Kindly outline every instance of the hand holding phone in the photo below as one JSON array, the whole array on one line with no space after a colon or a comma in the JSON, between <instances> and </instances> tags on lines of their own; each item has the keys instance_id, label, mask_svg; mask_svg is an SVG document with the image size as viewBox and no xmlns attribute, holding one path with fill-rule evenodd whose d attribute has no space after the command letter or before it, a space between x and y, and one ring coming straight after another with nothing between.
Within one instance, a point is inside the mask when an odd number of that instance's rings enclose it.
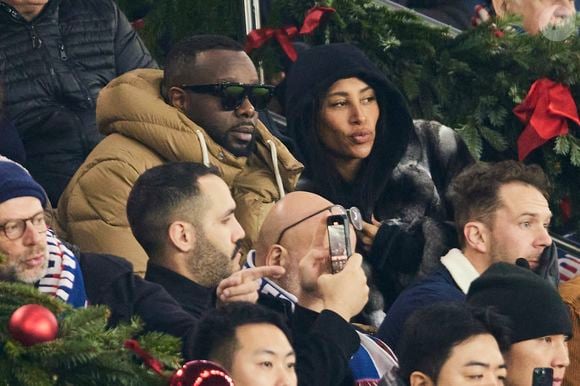
<instances>
[{"instance_id":1,"label":"hand holding phone","mask_svg":"<svg viewBox=\"0 0 580 386\"><path fill-rule=\"evenodd\" d=\"M330 261L332 273L338 273L343 269L348 259L352 254L352 248L350 243L349 230L349 224L348 217L342 213L337 215L332 215L327 218L327 229L329 241Z\"/></svg>"}]
</instances>

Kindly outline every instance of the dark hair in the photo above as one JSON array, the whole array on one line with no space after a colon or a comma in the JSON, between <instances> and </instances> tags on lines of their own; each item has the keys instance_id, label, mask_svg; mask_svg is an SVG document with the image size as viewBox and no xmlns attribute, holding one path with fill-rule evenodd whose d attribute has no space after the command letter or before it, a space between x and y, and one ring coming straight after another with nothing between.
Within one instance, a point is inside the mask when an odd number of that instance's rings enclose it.
<instances>
[{"instance_id":1,"label":"dark hair","mask_svg":"<svg viewBox=\"0 0 580 386\"><path fill-rule=\"evenodd\" d=\"M463 170L451 183L448 195L454 209L455 221L458 232L459 242L462 247L466 244L463 232L464 227L469 221L478 220L490 226L494 213L501 205L499 190L503 185L513 182L518 182L537 188L548 200L550 192L550 184L546 175L538 165L526 165L521 162L510 160L493 163L476 163Z\"/></svg>"},{"instance_id":2,"label":"dark hair","mask_svg":"<svg viewBox=\"0 0 580 386\"><path fill-rule=\"evenodd\" d=\"M330 44L313 47L303 52L293 66L287 79L287 90L286 101L289 134L293 136L300 152L298 156L305 165L305 177L312 182L315 188L308 186L308 182L300 188L313 191L336 203L349 206L354 205L360 208L368 222L375 205L389 179L384 177L389 175L403 155L411 136L414 132L413 124L408 107L402 94L382 73L361 50L351 44ZM328 90L336 81L352 77L358 78L373 88L380 108L380 113L376 126L376 137L369 156L365 158L355 179L350 185L356 187L350 196L341 185L342 179L321 140L319 135L321 102Z\"/></svg>"},{"instance_id":3,"label":"dark hair","mask_svg":"<svg viewBox=\"0 0 580 386\"><path fill-rule=\"evenodd\" d=\"M491 334L496 340L502 353L507 351L510 345L509 338L510 331L508 327L510 320L489 308L473 307L461 302L441 302L418 310L411 315L405 324L403 333L399 345L399 376L408 384L411 373L415 371L420 371L427 375L436 383L441 369L451 354L453 348L474 336L485 334Z\"/></svg>"},{"instance_id":4,"label":"dark hair","mask_svg":"<svg viewBox=\"0 0 580 386\"><path fill-rule=\"evenodd\" d=\"M199 178L208 175L220 175L215 167L207 167L202 164L190 162L174 162L154 167L144 172L136 181L129 195L126 208L128 221L135 237L151 259L160 252L165 242L164 234L172 222L179 219L196 223L202 201L198 182Z\"/></svg>"},{"instance_id":5,"label":"dark hair","mask_svg":"<svg viewBox=\"0 0 580 386\"><path fill-rule=\"evenodd\" d=\"M190 74L195 73L195 61L198 53L214 49L228 50L233 51L243 51L243 46L234 40L226 36L218 35L194 35L180 41L173 46L166 57L162 87L162 94L167 100L168 91L171 87L178 86L189 81Z\"/></svg>"},{"instance_id":6,"label":"dark hair","mask_svg":"<svg viewBox=\"0 0 580 386\"><path fill-rule=\"evenodd\" d=\"M233 356L237 348L236 332L237 328L245 325L256 324L270 324L279 328L291 343L291 336L288 328L278 313L260 305L244 302L234 302L210 311L200 320L193 346L193 358L198 359L203 359L215 361L222 365L226 370L231 371Z\"/></svg>"}]
</instances>

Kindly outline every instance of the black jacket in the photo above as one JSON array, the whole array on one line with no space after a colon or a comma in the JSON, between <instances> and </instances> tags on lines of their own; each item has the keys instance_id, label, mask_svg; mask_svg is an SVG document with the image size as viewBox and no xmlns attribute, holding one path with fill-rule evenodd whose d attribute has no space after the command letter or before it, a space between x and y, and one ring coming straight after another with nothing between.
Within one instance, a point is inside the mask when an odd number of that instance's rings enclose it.
<instances>
[{"instance_id":1,"label":"black jacket","mask_svg":"<svg viewBox=\"0 0 580 386\"><path fill-rule=\"evenodd\" d=\"M96 101L99 90L115 77L132 69L143 67L158 67L125 17L112 0L50 0L40 14L30 22L21 17L12 7L0 1L0 75L5 87L5 112L18 129L27 154L27 167L36 180L44 186L52 203L56 205L59 196L69 180L88 154L102 137L96 129L95 116Z\"/></svg>"},{"instance_id":2,"label":"black jacket","mask_svg":"<svg viewBox=\"0 0 580 386\"><path fill-rule=\"evenodd\" d=\"M0 154L20 164L24 164L26 159L24 148L21 140L16 129L12 123L0 117Z\"/></svg>"},{"instance_id":3,"label":"black jacket","mask_svg":"<svg viewBox=\"0 0 580 386\"><path fill-rule=\"evenodd\" d=\"M313 312L296 304L293 311L290 302L268 295L260 294L259 303L280 313L286 320L292 329L293 345L297 354L297 360L296 369L298 377L298 386L353 386L354 382L349 366L350 359L360 347L360 339L351 324L332 311L324 310L320 313Z\"/></svg>"},{"instance_id":4,"label":"black jacket","mask_svg":"<svg viewBox=\"0 0 580 386\"><path fill-rule=\"evenodd\" d=\"M299 159L306 165L298 189L314 192L337 204L347 207L357 206L368 223L372 216L383 223L365 260L373 269L373 278L384 297L386 309L406 284L420 271L427 273L436 265L440 256L456 243L444 222L453 219L451 208L446 198L447 188L451 179L473 160L465 144L453 130L435 122L413 121L406 102L401 93L360 50L350 44L332 44L312 48L303 52L295 63L287 79L288 133L292 135L299 149ZM376 136L370 155L363 160L361 168L353 182L345 182L335 169L326 149L319 139L316 126L318 107L317 99L337 80L352 77L360 78L374 89L380 109L380 114L376 127Z\"/></svg>"},{"instance_id":5,"label":"black jacket","mask_svg":"<svg viewBox=\"0 0 580 386\"><path fill-rule=\"evenodd\" d=\"M198 320L185 311L160 285L149 282L134 274L131 264L127 261L121 258L109 255L86 253L81 253L79 259L89 304L96 305L105 305L109 307L111 312L109 324L113 326L121 322L129 322L133 316L139 316L144 323L146 331L158 331L182 338L183 344L183 355L186 360L192 359L192 346L195 336Z\"/></svg>"},{"instance_id":6,"label":"black jacket","mask_svg":"<svg viewBox=\"0 0 580 386\"><path fill-rule=\"evenodd\" d=\"M182 308L196 318L200 318L209 310L214 308L216 303L216 287L206 288L179 274L174 271L153 263L150 260L147 265L147 270L145 276L146 280L160 285L180 304Z\"/></svg>"},{"instance_id":7,"label":"black jacket","mask_svg":"<svg viewBox=\"0 0 580 386\"><path fill-rule=\"evenodd\" d=\"M349 373L348 366L349 360L359 347L360 341L354 329L338 315L331 311L326 311L316 314L299 306L293 314L290 305L283 301L268 296L260 295L260 303L281 313L289 323L292 331L293 345L297 355L297 373L299 386L321 386L352 385L352 381L343 384ZM208 289L200 286L196 283L168 269L148 262L146 278L163 286L179 303L189 313L196 316L201 315L215 306L215 288Z\"/></svg>"}]
</instances>

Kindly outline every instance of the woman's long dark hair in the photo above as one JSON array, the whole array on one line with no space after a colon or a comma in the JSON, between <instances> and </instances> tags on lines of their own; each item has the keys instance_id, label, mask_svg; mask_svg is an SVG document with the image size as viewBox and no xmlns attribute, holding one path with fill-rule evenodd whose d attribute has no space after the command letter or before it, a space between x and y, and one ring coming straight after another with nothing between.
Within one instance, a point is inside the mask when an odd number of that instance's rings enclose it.
<instances>
[{"instance_id":1,"label":"woman's long dark hair","mask_svg":"<svg viewBox=\"0 0 580 386\"><path fill-rule=\"evenodd\" d=\"M357 76L374 89L380 109L380 113L376 126L376 134L374 144L368 157L364 160L354 180L351 184L352 190L351 195L345 193L344 188L345 182L338 172L328 150L321 141L319 136L321 103L329 87L324 90L314 99L305 103L303 107L301 116L293 122L292 129L301 153L299 157L305 165L305 176L315 188L316 192L324 196L331 201L345 205L354 205L360 208L368 222L374 210L375 204L381 195L393 169L401 158L406 148L410 132L409 127L412 123L407 108L399 102L391 103L395 101L402 101L402 97L394 88L390 90L374 81L361 76Z\"/></svg>"}]
</instances>

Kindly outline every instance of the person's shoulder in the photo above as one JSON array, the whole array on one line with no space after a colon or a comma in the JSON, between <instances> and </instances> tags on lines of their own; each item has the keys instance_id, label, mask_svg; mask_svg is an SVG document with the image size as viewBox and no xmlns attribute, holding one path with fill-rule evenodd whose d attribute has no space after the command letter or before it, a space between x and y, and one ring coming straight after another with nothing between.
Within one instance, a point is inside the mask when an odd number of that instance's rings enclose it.
<instances>
[{"instance_id":1,"label":"person's shoulder","mask_svg":"<svg viewBox=\"0 0 580 386\"><path fill-rule=\"evenodd\" d=\"M92 253L86 253L82 252L78 254L79 262L83 271L90 272L90 274L98 272L102 272L104 274L108 274L113 272L122 273L133 273L133 266L129 261L121 257L108 254Z\"/></svg>"},{"instance_id":2,"label":"person's shoulder","mask_svg":"<svg viewBox=\"0 0 580 386\"><path fill-rule=\"evenodd\" d=\"M461 294L461 291L456 287L450 274L444 267L440 266L430 274L418 280L404 291L400 294L403 299L412 299L417 302L428 303L437 300L445 300L449 298L455 298Z\"/></svg>"}]
</instances>

